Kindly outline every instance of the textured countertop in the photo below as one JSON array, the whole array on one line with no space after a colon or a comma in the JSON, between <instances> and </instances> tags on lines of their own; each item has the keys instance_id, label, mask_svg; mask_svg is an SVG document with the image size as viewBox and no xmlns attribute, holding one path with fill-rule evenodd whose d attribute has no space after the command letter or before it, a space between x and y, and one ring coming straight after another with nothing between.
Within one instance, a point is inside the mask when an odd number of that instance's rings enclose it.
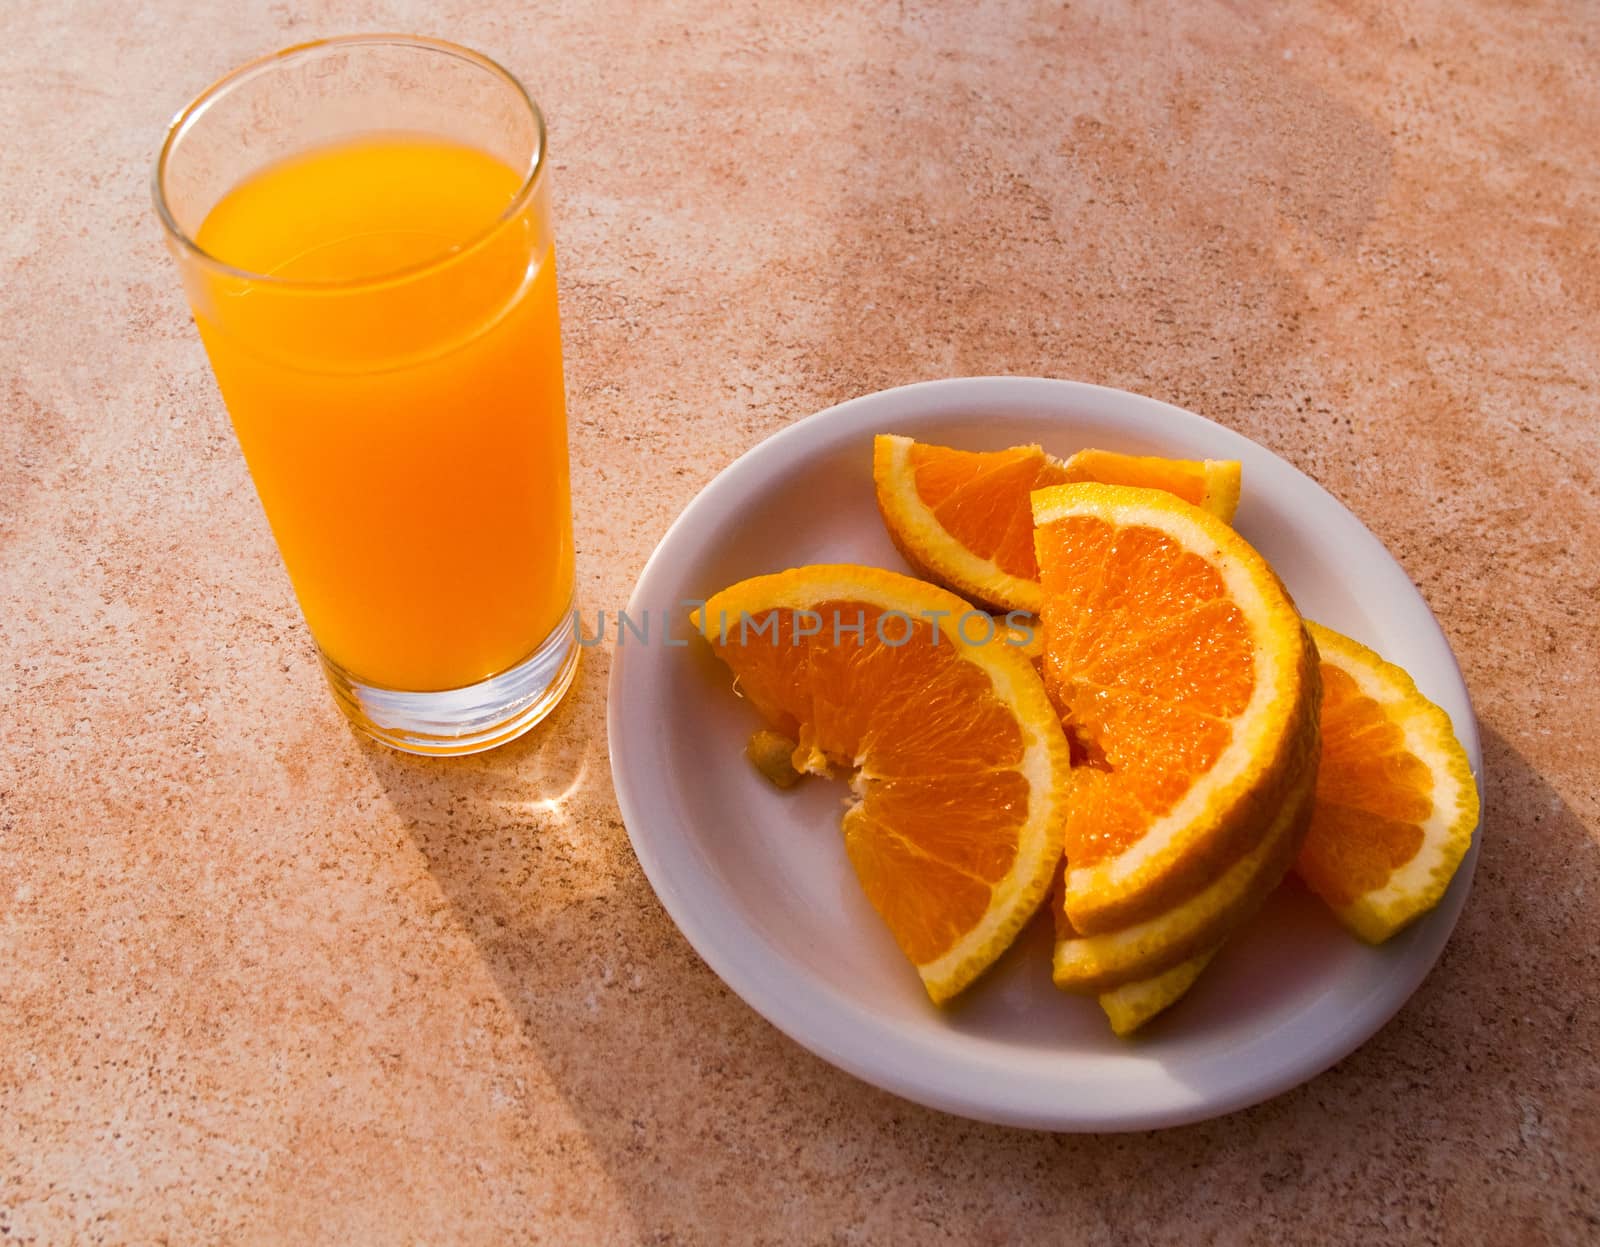
<instances>
[{"instance_id":1,"label":"textured countertop","mask_svg":"<svg viewBox=\"0 0 1600 1247\"><path fill-rule=\"evenodd\" d=\"M1580 1243L1600 1238L1600 741L1600 336L1600 55L1591 5L1443 1L1276 6L1233 2L886 5L268 3L215 6L7 0L0 43L0 699L0 1242ZM669 521L724 463L790 421L847 397L917 378L1007 372L1091 379L1186 405L1255 438L1317 478L1376 530L1421 586L1458 653L1484 729L1488 820L1473 894L1443 959L1407 1007L1363 1049L1302 1089L1220 1121L1146 1136L1059 1137L986 1127L921 1109L839 1074L777 1033L714 979L664 915L632 856L609 783L603 716L608 653L591 650L571 696L548 724L511 748L449 764L394 756L353 736L327 693L149 208L148 169L167 117L220 73L252 55L324 34L381 28L439 33L490 51L531 84L551 122L583 600L616 609Z\"/></svg>"}]
</instances>

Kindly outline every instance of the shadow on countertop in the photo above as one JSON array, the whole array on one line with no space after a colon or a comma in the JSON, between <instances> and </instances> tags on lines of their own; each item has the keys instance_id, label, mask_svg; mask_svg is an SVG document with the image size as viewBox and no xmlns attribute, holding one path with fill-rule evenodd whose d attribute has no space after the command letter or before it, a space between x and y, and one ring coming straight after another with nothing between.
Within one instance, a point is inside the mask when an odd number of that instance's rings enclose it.
<instances>
[{"instance_id":1,"label":"shadow on countertop","mask_svg":"<svg viewBox=\"0 0 1600 1247\"><path fill-rule=\"evenodd\" d=\"M1055 1136L982 1125L923 1109L855 1081L790 1042L724 989L674 929L633 858L611 794L602 723L607 654L592 649L572 695L544 726L466 768L370 750L368 761L481 954L527 1039L629 1208L642 1241L693 1241L735 1232L747 1242L825 1235L806 1220L806 1196L827 1186L832 1207L856 1205L852 1225L865 1242L901 1234L876 1183L919 1189L931 1224L975 1204L993 1209L994 1242L1008 1241L1021 1224L1069 1224L1118 1238L1154 1234L1204 1237L1255 1222L1282 1238L1355 1236L1363 1226L1401 1227L1424 1239L1495 1227L1553 1241L1578 1240L1597 1228L1591 1033L1599 995L1591 934L1600 927L1600 850L1569 805L1492 726L1484 726L1487 824L1470 901L1440 962L1402 1012L1363 1048L1312 1082L1251 1110L1181 1129L1130 1135ZM1454 1175L1482 1156L1494 1157L1494 1184L1461 1185Z\"/></svg>"}]
</instances>

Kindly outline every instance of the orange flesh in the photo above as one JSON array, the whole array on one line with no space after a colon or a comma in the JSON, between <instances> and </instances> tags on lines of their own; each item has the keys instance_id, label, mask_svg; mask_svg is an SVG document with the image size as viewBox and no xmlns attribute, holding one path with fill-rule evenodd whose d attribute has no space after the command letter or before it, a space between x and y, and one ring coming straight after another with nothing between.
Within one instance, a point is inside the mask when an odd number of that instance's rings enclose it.
<instances>
[{"instance_id":1,"label":"orange flesh","mask_svg":"<svg viewBox=\"0 0 1600 1247\"><path fill-rule=\"evenodd\" d=\"M1413 858L1423 842L1422 825L1432 812L1431 777L1426 765L1405 748L1402 730L1386 717L1380 704L1362 693L1352 676L1326 662L1320 667L1323 682L1322 743L1312 821L1295 869L1329 904L1344 905L1386 882L1394 870Z\"/></svg>"},{"instance_id":2,"label":"orange flesh","mask_svg":"<svg viewBox=\"0 0 1600 1247\"><path fill-rule=\"evenodd\" d=\"M1019 447L997 452L969 452L916 442L909 451L917 494L943 527L956 540L979 557L991 559L1004 573L1028 579L1037 579L1030 491L1067 482L1063 468L1037 447Z\"/></svg>"},{"instance_id":3,"label":"orange flesh","mask_svg":"<svg viewBox=\"0 0 1600 1247\"><path fill-rule=\"evenodd\" d=\"M1066 465L1064 479L1069 483L1098 483L1160 489L1173 494L1195 505L1202 505L1205 493L1204 465L1193 461L1171 460L1154 457L1131 456L1091 449L1078 452Z\"/></svg>"},{"instance_id":4,"label":"orange flesh","mask_svg":"<svg viewBox=\"0 0 1600 1247\"><path fill-rule=\"evenodd\" d=\"M879 639L880 607L838 600L813 607L823 621L820 634L799 637L815 622L785 608L751 616L741 632L740 620L711 621L713 649L738 675L740 690L776 727L842 768L859 768L860 803L845 816L846 849L866 894L912 962L922 965L943 953L982 918L990 903L991 887L1010 872L1017 852L1016 832L1028 818L1030 783L1015 769L1025 754L1020 727L983 670L965 660L944 629L935 644L932 623L891 616L881 623L891 645Z\"/></svg>"},{"instance_id":5,"label":"orange flesh","mask_svg":"<svg viewBox=\"0 0 1600 1247\"><path fill-rule=\"evenodd\" d=\"M1214 765L1232 739L1231 721L1246 709L1254 686L1254 658L1249 626L1213 567L1152 527L1117 528L1094 517L1068 517L1037 531L1044 564L1045 677L1082 766L1074 767L1066 825L1066 855L1072 867L1087 866L1120 853L1136 841Z\"/></svg>"}]
</instances>

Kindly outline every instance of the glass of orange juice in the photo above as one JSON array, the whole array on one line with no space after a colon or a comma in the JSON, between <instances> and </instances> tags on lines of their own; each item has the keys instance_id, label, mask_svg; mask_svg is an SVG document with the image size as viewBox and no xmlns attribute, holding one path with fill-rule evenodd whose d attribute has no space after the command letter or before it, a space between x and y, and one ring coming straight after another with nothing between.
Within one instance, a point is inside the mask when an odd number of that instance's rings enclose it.
<instances>
[{"instance_id":1,"label":"glass of orange juice","mask_svg":"<svg viewBox=\"0 0 1600 1247\"><path fill-rule=\"evenodd\" d=\"M193 313L245 458L337 701L360 730L397 749L430 754L472 753L513 739L548 713L570 685L578 659L566 419L543 116L520 83L489 58L440 40L388 35L333 39L299 46L243 66L214 85L174 119L155 169L155 196Z\"/></svg>"}]
</instances>

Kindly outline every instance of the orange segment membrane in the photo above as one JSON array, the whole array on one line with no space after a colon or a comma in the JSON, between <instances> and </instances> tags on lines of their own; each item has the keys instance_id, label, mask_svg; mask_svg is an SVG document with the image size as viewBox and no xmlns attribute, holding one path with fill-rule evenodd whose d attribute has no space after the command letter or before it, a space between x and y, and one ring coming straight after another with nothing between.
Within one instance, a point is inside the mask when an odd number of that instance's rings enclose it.
<instances>
[{"instance_id":1,"label":"orange segment membrane","mask_svg":"<svg viewBox=\"0 0 1600 1247\"><path fill-rule=\"evenodd\" d=\"M1432 777L1426 765L1405 747L1403 732L1346 672L1326 663L1320 667L1323 681L1322 750L1316 789L1317 801L1311 827L1297 863L1297 871L1332 904L1343 905L1384 884L1394 870L1414 858L1423 841L1422 825L1432 813Z\"/></svg>"},{"instance_id":2,"label":"orange segment membrane","mask_svg":"<svg viewBox=\"0 0 1600 1247\"><path fill-rule=\"evenodd\" d=\"M846 851L869 901L888 925L902 951L915 964L926 964L950 948L982 919L990 903L991 891L985 882L921 852L895 830L874 819L862 806L848 811L844 821ZM924 897L939 896L938 906L926 905Z\"/></svg>"},{"instance_id":3,"label":"orange segment membrane","mask_svg":"<svg viewBox=\"0 0 1600 1247\"><path fill-rule=\"evenodd\" d=\"M1330 905L1347 905L1364 894L1385 884L1394 870L1411 860L1423 843L1421 826L1318 800L1314 809L1310 828L1296 864L1297 871Z\"/></svg>"},{"instance_id":4,"label":"orange segment membrane","mask_svg":"<svg viewBox=\"0 0 1600 1247\"><path fill-rule=\"evenodd\" d=\"M918 495L929 508L935 510L958 492L992 472L1044 457L1038 447L1018 447L995 452L971 452L914 442L909 449L909 458Z\"/></svg>"},{"instance_id":5,"label":"orange segment membrane","mask_svg":"<svg viewBox=\"0 0 1600 1247\"><path fill-rule=\"evenodd\" d=\"M998 882L1010 871L1016 859L1016 843L1007 833L1027 821L1030 792L1028 781L1016 771L1004 770L969 775L887 780L868 785L862 809L927 855L990 883Z\"/></svg>"},{"instance_id":6,"label":"orange segment membrane","mask_svg":"<svg viewBox=\"0 0 1600 1247\"><path fill-rule=\"evenodd\" d=\"M1033 545L1033 528L1029 494L1035 489L1066 482L1064 470L1037 447L1020 447L997 452L970 452L915 443L908 452L917 494L950 536L979 557L990 559L1007 574L1034 580L1039 575Z\"/></svg>"}]
</instances>

